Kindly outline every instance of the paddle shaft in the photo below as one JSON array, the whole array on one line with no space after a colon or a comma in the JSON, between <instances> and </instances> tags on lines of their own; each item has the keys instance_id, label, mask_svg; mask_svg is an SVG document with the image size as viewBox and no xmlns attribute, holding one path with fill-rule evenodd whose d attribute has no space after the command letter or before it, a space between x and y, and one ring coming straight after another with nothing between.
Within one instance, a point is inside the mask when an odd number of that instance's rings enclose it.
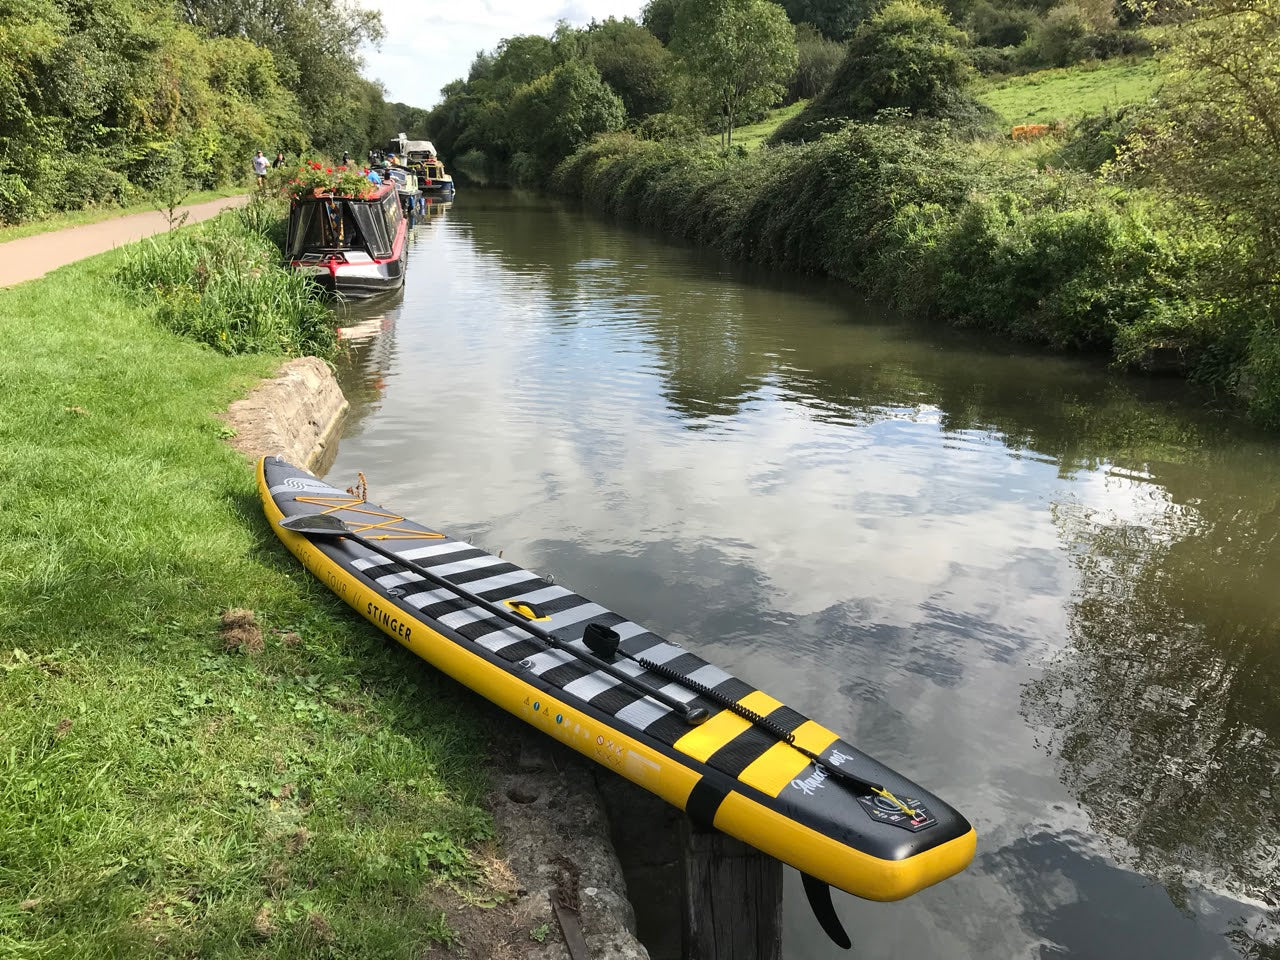
<instances>
[{"instance_id":1,"label":"paddle shaft","mask_svg":"<svg viewBox=\"0 0 1280 960\"><path fill-rule=\"evenodd\" d=\"M481 597L462 586L453 583L425 567L405 558L374 540L349 530L336 529L332 531L307 531L314 534L348 538L410 570L463 598L483 607L495 616L506 621L539 638L552 647L585 662L645 695L671 708L691 722L697 723L689 705L627 674L611 664L587 652L582 651L516 613Z\"/></svg>"}]
</instances>

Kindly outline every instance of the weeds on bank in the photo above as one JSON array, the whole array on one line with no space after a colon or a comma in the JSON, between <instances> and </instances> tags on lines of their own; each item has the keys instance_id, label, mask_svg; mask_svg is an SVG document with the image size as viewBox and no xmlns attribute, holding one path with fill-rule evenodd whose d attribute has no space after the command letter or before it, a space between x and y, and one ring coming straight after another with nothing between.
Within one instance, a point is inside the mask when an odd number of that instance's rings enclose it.
<instances>
[{"instance_id":1,"label":"weeds on bank","mask_svg":"<svg viewBox=\"0 0 1280 960\"><path fill-rule=\"evenodd\" d=\"M218 413L279 361L263 355L221 356L157 327L150 312L110 280L125 256L118 251L0 294L0 469L7 482L0 504L0 877L0 955L18 957L412 957L454 938L438 903L490 896L478 853L493 829L484 809L483 705L356 618L283 551L263 520L251 472L219 439Z\"/></svg>"},{"instance_id":2,"label":"weeds on bank","mask_svg":"<svg viewBox=\"0 0 1280 960\"><path fill-rule=\"evenodd\" d=\"M119 282L142 298L158 299L157 317L173 331L228 354L272 352L329 356L337 341L330 313L310 280L282 267L278 242L284 211L274 202L256 198L242 210L226 212L198 227L145 240L129 249L117 275Z\"/></svg>"}]
</instances>

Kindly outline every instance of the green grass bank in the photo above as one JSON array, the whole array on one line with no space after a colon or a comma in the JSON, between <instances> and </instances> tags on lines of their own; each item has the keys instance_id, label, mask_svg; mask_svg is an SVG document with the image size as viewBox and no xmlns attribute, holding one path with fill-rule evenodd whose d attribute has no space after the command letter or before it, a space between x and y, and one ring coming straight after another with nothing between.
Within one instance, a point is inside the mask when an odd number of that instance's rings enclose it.
<instances>
[{"instance_id":1,"label":"green grass bank","mask_svg":"<svg viewBox=\"0 0 1280 960\"><path fill-rule=\"evenodd\" d=\"M0 503L0 912L0 955L13 958L182 956L210 958L307 956L412 957L452 937L441 904L488 897L484 850L493 825L480 803L487 785L475 705L453 685L352 615L280 547L261 515L252 470L225 444L220 412L280 363L281 345L271 334L235 354L172 332L174 302L199 297L190 291L157 298L120 285L127 247L0 293L0 470L8 487ZM219 616L230 607L252 609L257 626L221 631Z\"/></svg>"},{"instance_id":2,"label":"green grass bank","mask_svg":"<svg viewBox=\"0 0 1280 960\"><path fill-rule=\"evenodd\" d=\"M551 188L601 212L716 248L732 259L836 277L896 307L942 321L1056 349L1094 351L1123 367L1181 375L1202 384L1268 427L1280 427L1280 334L1265 298L1221 281L1243 271L1238 248L1206 227L1184 223L1151 192L1117 189L1099 181L1092 170L1109 148L1106 129L1055 146L1055 164L1040 166L948 137L944 131L887 123L854 124L814 142L724 156L704 146L648 141L624 133L600 138L564 160L553 173Z\"/></svg>"}]
</instances>

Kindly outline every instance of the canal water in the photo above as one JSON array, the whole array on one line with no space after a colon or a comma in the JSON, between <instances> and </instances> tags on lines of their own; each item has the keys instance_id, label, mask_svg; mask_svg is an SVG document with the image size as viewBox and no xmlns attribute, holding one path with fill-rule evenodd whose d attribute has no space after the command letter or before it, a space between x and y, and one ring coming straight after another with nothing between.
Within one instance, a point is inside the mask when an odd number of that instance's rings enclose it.
<instances>
[{"instance_id":1,"label":"canal water","mask_svg":"<svg viewBox=\"0 0 1280 960\"><path fill-rule=\"evenodd\" d=\"M669 636L790 703L955 804L978 828L978 856L967 872L895 905L835 896L859 958L1222 958L1280 956L1280 795L1280 445L1217 414L1178 384L1125 379L1093 361L1039 355L887 315L834 284L743 267L531 197L470 191L415 230L406 289L391 300L346 310L342 322L359 329L340 374L353 408L330 475L346 484L364 470L376 499L545 574ZM783 949L786 958L843 958L813 921L795 872L788 870Z\"/></svg>"}]
</instances>

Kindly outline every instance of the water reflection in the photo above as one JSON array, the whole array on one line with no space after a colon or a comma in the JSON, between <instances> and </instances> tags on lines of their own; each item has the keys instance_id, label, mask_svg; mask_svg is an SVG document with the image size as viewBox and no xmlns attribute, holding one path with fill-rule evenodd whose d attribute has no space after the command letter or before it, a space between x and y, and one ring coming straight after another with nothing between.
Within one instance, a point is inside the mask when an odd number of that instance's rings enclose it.
<instances>
[{"instance_id":1,"label":"water reflection","mask_svg":"<svg viewBox=\"0 0 1280 960\"><path fill-rule=\"evenodd\" d=\"M864 957L1194 957L1276 955L1267 899L1276 895L1278 685L1280 458L1274 444L1186 403L1180 387L1121 379L1089 362L1015 352L956 333L919 329L849 299L846 290L807 278L755 276L698 251L621 230L545 202L471 191L444 218L417 232L408 286L385 334L354 347L342 374L356 407L332 474L345 483L363 469L380 498L537 569L675 638L843 731L958 804L979 827L979 858L968 873L900 904L837 903ZM834 957L797 889L787 888L787 957Z\"/></svg>"},{"instance_id":2,"label":"water reflection","mask_svg":"<svg viewBox=\"0 0 1280 960\"><path fill-rule=\"evenodd\" d=\"M1253 463L1247 492L1238 480L1177 504L1174 492L1196 486L1185 468L1153 473L1144 483L1155 498L1140 522L1065 505L1054 515L1080 576L1071 604L1070 645L1024 690L1023 711L1058 761L1060 774L1117 860L1160 882L1184 910L1194 889L1209 889L1280 907L1280 799L1274 795L1280 763L1280 659L1275 630L1280 621L1280 557L1274 549L1280 529L1280 478L1265 464Z\"/></svg>"},{"instance_id":3,"label":"water reflection","mask_svg":"<svg viewBox=\"0 0 1280 960\"><path fill-rule=\"evenodd\" d=\"M335 309L338 326L339 352L335 361L336 371L349 404L345 432L351 432L366 417L376 412L381 404L386 385L384 378L394 361L396 317L404 300L404 293L401 289L393 297L382 298L370 304L342 304Z\"/></svg>"}]
</instances>

